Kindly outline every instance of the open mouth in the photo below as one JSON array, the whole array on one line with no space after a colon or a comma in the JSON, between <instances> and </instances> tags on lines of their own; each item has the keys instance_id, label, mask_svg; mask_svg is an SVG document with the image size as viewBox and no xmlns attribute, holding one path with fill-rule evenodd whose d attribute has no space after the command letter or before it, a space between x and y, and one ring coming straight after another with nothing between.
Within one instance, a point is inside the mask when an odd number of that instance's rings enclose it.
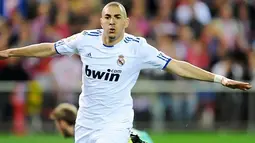
<instances>
[{"instance_id":1,"label":"open mouth","mask_svg":"<svg viewBox=\"0 0 255 143\"><path fill-rule=\"evenodd\" d=\"M115 28L110 28L109 31L109 33L115 33Z\"/></svg>"}]
</instances>

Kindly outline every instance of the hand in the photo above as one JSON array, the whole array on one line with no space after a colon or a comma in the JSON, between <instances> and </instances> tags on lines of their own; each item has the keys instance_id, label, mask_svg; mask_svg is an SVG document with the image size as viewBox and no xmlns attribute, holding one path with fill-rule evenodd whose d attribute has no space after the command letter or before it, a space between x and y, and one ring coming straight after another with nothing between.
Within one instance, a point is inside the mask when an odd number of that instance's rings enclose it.
<instances>
[{"instance_id":1,"label":"hand","mask_svg":"<svg viewBox=\"0 0 255 143\"><path fill-rule=\"evenodd\" d=\"M247 90L251 88L253 86L249 84L249 83L237 81L226 78L223 78L221 82L222 85L233 89L238 89L246 91Z\"/></svg>"},{"instance_id":2,"label":"hand","mask_svg":"<svg viewBox=\"0 0 255 143\"><path fill-rule=\"evenodd\" d=\"M5 51L0 51L0 60L7 59L9 57L8 52L7 50L3 50Z\"/></svg>"}]
</instances>

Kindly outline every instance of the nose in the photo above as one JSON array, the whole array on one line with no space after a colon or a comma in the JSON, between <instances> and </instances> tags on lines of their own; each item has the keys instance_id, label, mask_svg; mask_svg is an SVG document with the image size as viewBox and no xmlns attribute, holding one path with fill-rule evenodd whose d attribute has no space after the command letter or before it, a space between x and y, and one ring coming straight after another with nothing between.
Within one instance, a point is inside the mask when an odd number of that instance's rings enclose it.
<instances>
[{"instance_id":1,"label":"nose","mask_svg":"<svg viewBox=\"0 0 255 143\"><path fill-rule=\"evenodd\" d=\"M110 21L110 25L115 25L115 21L114 18L111 18Z\"/></svg>"}]
</instances>

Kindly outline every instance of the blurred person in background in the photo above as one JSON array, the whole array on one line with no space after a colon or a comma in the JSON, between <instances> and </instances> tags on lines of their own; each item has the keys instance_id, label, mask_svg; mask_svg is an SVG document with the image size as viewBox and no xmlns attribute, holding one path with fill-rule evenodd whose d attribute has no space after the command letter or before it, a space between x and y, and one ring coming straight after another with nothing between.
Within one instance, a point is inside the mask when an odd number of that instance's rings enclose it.
<instances>
[{"instance_id":1,"label":"blurred person in background","mask_svg":"<svg viewBox=\"0 0 255 143\"><path fill-rule=\"evenodd\" d=\"M229 125L234 128L242 128L246 127L248 118L247 105L248 107L248 98L247 94L243 93L225 93L223 92L218 94L220 95L216 97L216 121L221 122L229 121L228 122L228 124L220 125L222 128L228 125ZM230 78L245 80L247 81L251 80L251 73L249 69L247 69L246 63L241 62L245 59L246 56L239 53L239 55L236 55L232 53L229 53L229 54L224 57L226 58L224 58L213 66L212 71L216 73L224 75ZM237 57L241 57L241 59L239 58Z\"/></svg>"},{"instance_id":2,"label":"blurred person in background","mask_svg":"<svg viewBox=\"0 0 255 143\"><path fill-rule=\"evenodd\" d=\"M176 59L182 60L186 60L187 58L188 53L187 51L191 48L192 42L194 38L194 36L192 30L189 26L182 25L177 28L177 37L173 44L174 44L175 50Z\"/></svg>"},{"instance_id":3,"label":"blurred person in background","mask_svg":"<svg viewBox=\"0 0 255 143\"><path fill-rule=\"evenodd\" d=\"M217 48L218 59L212 67L212 71L223 74L230 78L248 81L252 79L251 72L251 66L249 63L250 59L249 54L250 49L249 42L249 21L247 21L248 11L244 3L239 3L240 7L237 12L239 20L233 17L233 9L229 3L225 3L220 6L219 13L219 17L213 20L211 24L213 27L213 31L216 35L222 46ZM223 122L227 120L231 121L229 125L235 128L241 127L242 128L246 126L247 124L248 115L246 111L248 104L248 98L247 94L241 93L220 93L220 96L217 96L216 101L216 121ZM230 111L234 112L227 112L227 110L236 106L236 109Z\"/></svg>"},{"instance_id":4,"label":"blurred person in background","mask_svg":"<svg viewBox=\"0 0 255 143\"><path fill-rule=\"evenodd\" d=\"M207 4L202 1L198 0L182 0L177 3L179 3L176 10L176 14L177 22L182 25L188 25L193 19L197 21L201 24L204 25L210 23L211 19L211 14L209 9L207 5Z\"/></svg>"},{"instance_id":5,"label":"blurred person in background","mask_svg":"<svg viewBox=\"0 0 255 143\"><path fill-rule=\"evenodd\" d=\"M51 38L49 39L47 38L46 33L46 29L49 25L49 17L50 13L49 12L51 4L50 1L44 0L46 1L39 1L37 4L36 14L37 14L31 21L31 34L33 39L33 43L35 43L47 41L52 39L53 40L57 38L59 37L54 36L57 34L53 34Z\"/></svg>"},{"instance_id":6,"label":"blurred person in background","mask_svg":"<svg viewBox=\"0 0 255 143\"><path fill-rule=\"evenodd\" d=\"M81 71L82 63L81 65L80 58L76 55L75 55L71 57L62 56L54 59L49 63L50 68L50 72L52 76L53 81L50 86L53 86L56 93L57 100L57 104L59 103L66 102L71 103L76 105L78 100L78 94L77 96L75 92L82 82L80 79L82 75Z\"/></svg>"},{"instance_id":7,"label":"blurred person in background","mask_svg":"<svg viewBox=\"0 0 255 143\"><path fill-rule=\"evenodd\" d=\"M140 36L147 37L149 34L149 22L146 16L146 10L147 12L146 5L146 0L142 0L136 1L138 0L132 0L132 8L130 12L130 21L132 24L127 29L128 32L135 35Z\"/></svg>"},{"instance_id":8,"label":"blurred person in background","mask_svg":"<svg viewBox=\"0 0 255 143\"><path fill-rule=\"evenodd\" d=\"M183 94L177 94L173 96L172 97L173 100L171 104L172 104L173 112L173 117L176 122L178 122L180 121L181 123L186 122L190 122L194 120L195 118L196 112L198 107L199 99L196 93L185 93ZM187 49L185 49L187 53L185 60L186 61L202 69L208 70L209 61L209 57L207 51L199 40L197 40L193 39Z\"/></svg>"},{"instance_id":9,"label":"blurred person in background","mask_svg":"<svg viewBox=\"0 0 255 143\"><path fill-rule=\"evenodd\" d=\"M149 25L151 29L148 36L148 42L153 45L159 50L171 56L171 57L175 58L175 48L172 43L173 43L173 38L176 34L176 26L172 20L173 18L172 10L174 5L174 1L163 0L158 3L158 1L150 0L152 1L146 1L146 4L154 5L155 7L154 9L155 13L151 13L151 14L147 16L150 21L149 20ZM161 93L157 93L151 102L150 108L150 112L155 114L151 114L152 116L151 121L156 121L158 122L154 123L150 124L156 129L160 129L165 125L163 124L169 121L170 121L172 117L171 112L171 94L162 92ZM168 73L165 71L161 71L153 69L142 70L141 74L149 79L156 80L174 80L173 75ZM139 113L136 115L139 117Z\"/></svg>"},{"instance_id":10,"label":"blurred person in background","mask_svg":"<svg viewBox=\"0 0 255 143\"><path fill-rule=\"evenodd\" d=\"M236 2L238 3L234 4L233 11L233 13L237 21L239 29L240 29L240 34L244 34L240 36L242 37L240 38L245 38L241 40L245 42L246 43L242 43L246 46L244 47L249 47L249 45L248 44L252 42L252 20L251 15L252 9L255 9L249 3L242 1L240 2Z\"/></svg>"},{"instance_id":11,"label":"blurred person in background","mask_svg":"<svg viewBox=\"0 0 255 143\"><path fill-rule=\"evenodd\" d=\"M193 93L181 93L177 94L172 94L171 99L170 108L171 106L171 115L174 122L179 125L184 123L191 122L194 118L195 113L197 104L197 98L195 94ZM188 52L192 47L194 36L190 27L185 25L179 25L176 31L176 38L172 45L173 49L171 52L167 52L169 53L177 59L191 62L190 58L187 58L191 56ZM174 75L174 79L177 80L185 80L182 78ZM182 85L179 86L182 87ZM192 63L195 64L197 63Z\"/></svg>"},{"instance_id":12,"label":"blurred person in background","mask_svg":"<svg viewBox=\"0 0 255 143\"><path fill-rule=\"evenodd\" d=\"M176 37L177 29L177 25L173 22L174 16L173 12L174 8L174 1L164 0L163 0L159 3L157 3L157 9L156 14L155 16L151 18L150 23L151 30L151 34L153 34L154 35L150 35L157 41L157 37L169 35L167 36L170 36L173 38L175 35Z\"/></svg>"},{"instance_id":13,"label":"blurred person in background","mask_svg":"<svg viewBox=\"0 0 255 143\"><path fill-rule=\"evenodd\" d=\"M151 100L146 97L150 95L144 95L143 97L138 95L134 96L134 107L145 107L140 105L145 105L146 102L148 107L143 109L143 112L146 111L146 116L143 115L140 109L142 108L134 108L136 113L135 116L136 126L139 128L145 128L145 126L142 126L141 121L146 122L152 123L152 124L149 125L154 127L158 129L162 128L164 122L167 122L172 120L172 116L171 97L172 94L164 92L155 93L157 94ZM155 47L159 50L165 53L166 53L172 57L175 57L175 49L173 46L172 41L172 37L174 37L170 34L167 34L162 31L155 35L156 40ZM141 74L145 79L160 80L166 80L164 81L174 80L174 75L162 70L151 69L141 70ZM158 121L154 125L152 121L155 120ZM149 116L150 117L146 119L147 116ZM154 105L156 106L151 106Z\"/></svg>"},{"instance_id":14,"label":"blurred person in background","mask_svg":"<svg viewBox=\"0 0 255 143\"><path fill-rule=\"evenodd\" d=\"M52 111L50 115L50 119L53 120L57 129L61 134L61 135L65 137L65 138L74 137L74 130L75 122L77 114L77 109L75 105L68 103L61 103ZM129 143L153 143L152 139L151 138L147 132L138 130L136 129L132 129L130 136L130 140Z\"/></svg>"},{"instance_id":15,"label":"blurred person in background","mask_svg":"<svg viewBox=\"0 0 255 143\"><path fill-rule=\"evenodd\" d=\"M74 137L74 130L75 122L77 114L77 109L75 105L67 103L60 103L62 104L58 104L58 106L54 108L54 109L50 114L50 119L54 121L55 125L55 126L60 133L65 137Z\"/></svg>"},{"instance_id":16,"label":"blurred person in background","mask_svg":"<svg viewBox=\"0 0 255 143\"><path fill-rule=\"evenodd\" d=\"M225 45L222 50L235 51L240 50L242 51L246 49L247 48L246 45L243 44L246 42L242 41L246 38L241 37L245 35L243 32L245 32L239 29L237 21L234 19L232 11L232 6L227 3L226 3L222 5L221 6L219 10L219 17L214 19L213 20L211 24L214 26L214 30L223 41Z\"/></svg>"},{"instance_id":17,"label":"blurred person in background","mask_svg":"<svg viewBox=\"0 0 255 143\"><path fill-rule=\"evenodd\" d=\"M1 118L2 116L1 123L3 123L8 126L7 127L5 127L9 129L13 127L11 123L15 122L14 121L13 117L15 113L14 108L16 109L15 106L15 100L12 99L17 99L18 95L17 97L18 92L15 89L21 87L21 85L24 90L24 86L26 81L30 80L30 77L26 70L22 67L21 60L21 58L10 58L6 61L6 65L0 70L0 81L3 83L9 82L16 81L15 85L13 90L11 91L2 92L0 95L4 98L0 100L2 101L0 102L4 102L0 104L1 109L0 116ZM21 90L21 91L20 95L24 95L26 93ZM22 112L24 111L21 108ZM23 101L22 104L24 103Z\"/></svg>"},{"instance_id":18,"label":"blurred person in background","mask_svg":"<svg viewBox=\"0 0 255 143\"><path fill-rule=\"evenodd\" d=\"M71 12L69 16L70 16L69 22L71 27L72 34L78 33L79 32L84 29L95 29L100 28L100 20L99 22L100 16L100 10L102 3L101 5L100 0L78 0L74 1L68 1L70 4L70 10ZM61 2L60 0L59 2Z\"/></svg>"},{"instance_id":19,"label":"blurred person in background","mask_svg":"<svg viewBox=\"0 0 255 143\"><path fill-rule=\"evenodd\" d=\"M218 12L222 4L223 4L227 1L225 0L202 0L208 5L210 12L210 13L212 17L213 18L218 16Z\"/></svg>"},{"instance_id":20,"label":"blurred person in background","mask_svg":"<svg viewBox=\"0 0 255 143\"><path fill-rule=\"evenodd\" d=\"M180 1L179 2L176 11L176 18L177 22L181 25L189 25L192 29L194 33L194 37L196 38L200 37L201 31L203 27L211 22L211 14L207 4L202 1L198 0L182 0Z\"/></svg>"}]
</instances>

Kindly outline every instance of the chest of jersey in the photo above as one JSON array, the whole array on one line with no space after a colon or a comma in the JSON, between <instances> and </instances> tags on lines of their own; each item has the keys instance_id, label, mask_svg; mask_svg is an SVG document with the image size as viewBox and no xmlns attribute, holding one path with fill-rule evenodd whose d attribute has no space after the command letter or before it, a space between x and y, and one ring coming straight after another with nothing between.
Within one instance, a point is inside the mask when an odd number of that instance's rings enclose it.
<instances>
[{"instance_id":1,"label":"chest of jersey","mask_svg":"<svg viewBox=\"0 0 255 143\"><path fill-rule=\"evenodd\" d=\"M137 58L133 50L127 49L125 49L129 47L106 47L102 45L102 46L97 47L93 46L89 46L83 47L87 49L85 51L80 54L82 62L83 62L83 69L85 73L87 78L94 79L98 80L97 79L116 82L120 80L122 76L124 76L128 75L134 70L136 70L137 62Z\"/></svg>"}]
</instances>

